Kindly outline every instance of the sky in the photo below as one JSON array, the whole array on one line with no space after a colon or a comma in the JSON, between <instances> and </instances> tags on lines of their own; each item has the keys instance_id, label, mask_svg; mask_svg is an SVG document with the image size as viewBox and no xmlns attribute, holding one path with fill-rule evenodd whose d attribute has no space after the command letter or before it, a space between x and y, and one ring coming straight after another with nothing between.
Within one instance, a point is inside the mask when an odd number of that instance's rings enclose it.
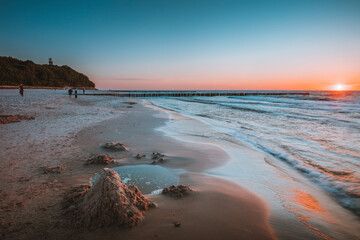
<instances>
[{"instance_id":1,"label":"sky","mask_svg":"<svg viewBox=\"0 0 360 240\"><path fill-rule=\"evenodd\" d=\"M51 57L56 65L67 65L89 77L99 89L150 89L187 90L191 89L208 90L321 90L333 89L340 84L344 90L360 90L360 0L285 0L281 1L229 0L179 0L73 1L69 0L57 1L53 0L41 1L0 0L0 56L8 56L43 64Z\"/></svg>"}]
</instances>

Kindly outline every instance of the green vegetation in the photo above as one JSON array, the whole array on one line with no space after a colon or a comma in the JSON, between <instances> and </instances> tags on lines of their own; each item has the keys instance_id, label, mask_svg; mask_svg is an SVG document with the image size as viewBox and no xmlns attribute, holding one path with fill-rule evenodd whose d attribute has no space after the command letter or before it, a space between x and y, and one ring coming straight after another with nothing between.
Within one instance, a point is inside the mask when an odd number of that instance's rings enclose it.
<instances>
[{"instance_id":1,"label":"green vegetation","mask_svg":"<svg viewBox=\"0 0 360 240\"><path fill-rule=\"evenodd\" d=\"M95 87L95 85L88 77L81 73L77 72L71 68L65 65L64 66L48 65L47 64L41 65L28 60L27 61L23 61L10 57L0 57L0 85L16 86L22 84L26 86L60 87Z\"/></svg>"}]
</instances>

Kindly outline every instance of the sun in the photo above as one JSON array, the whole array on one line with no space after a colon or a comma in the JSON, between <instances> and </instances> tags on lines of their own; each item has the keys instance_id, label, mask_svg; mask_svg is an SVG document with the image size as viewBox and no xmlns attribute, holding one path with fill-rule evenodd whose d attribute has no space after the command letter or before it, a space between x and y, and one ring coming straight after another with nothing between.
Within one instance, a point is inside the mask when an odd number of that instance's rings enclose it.
<instances>
[{"instance_id":1,"label":"sun","mask_svg":"<svg viewBox=\"0 0 360 240\"><path fill-rule=\"evenodd\" d=\"M333 90L338 91L344 91L345 89L345 85L341 84L336 84L335 86L334 84Z\"/></svg>"}]
</instances>

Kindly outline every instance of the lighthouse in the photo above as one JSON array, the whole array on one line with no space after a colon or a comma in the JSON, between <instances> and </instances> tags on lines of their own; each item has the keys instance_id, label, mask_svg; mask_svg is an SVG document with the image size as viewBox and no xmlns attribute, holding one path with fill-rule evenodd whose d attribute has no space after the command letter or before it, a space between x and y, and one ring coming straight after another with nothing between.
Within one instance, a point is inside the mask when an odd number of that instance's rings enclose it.
<instances>
[{"instance_id":1,"label":"lighthouse","mask_svg":"<svg viewBox=\"0 0 360 240\"><path fill-rule=\"evenodd\" d=\"M53 61L52 58L49 58L49 65L53 65Z\"/></svg>"}]
</instances>

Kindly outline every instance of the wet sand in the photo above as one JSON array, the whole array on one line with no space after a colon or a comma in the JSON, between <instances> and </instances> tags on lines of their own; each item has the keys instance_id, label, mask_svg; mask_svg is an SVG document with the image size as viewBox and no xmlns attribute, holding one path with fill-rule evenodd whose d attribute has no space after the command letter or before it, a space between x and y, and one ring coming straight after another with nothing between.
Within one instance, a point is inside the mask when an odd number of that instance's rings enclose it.
<instances>
[{"instance_id":1,"label":"wet sand","mask_svg":"<svg viewBox=\"0 0 360 240\"><path fill-rule=\"evenodd\" d=\"M119 229L109 228L99 229L93 232L72 233L71 239L215 239L274 239L267 222L267 209L263 202L256 196L234 184L218 179L210 178L202 175L192 174L186 177L192 178L196 183L201 184L201 187L195 188L196 192L190 195L180 199L174 199L170 197L161 195L156 195L148 196L149 199L157 203L159 207L155 209L150 209L147 213L144 221L134 228L130 229ZM177 222L181 223L180 228L173 225Z\"/></svg>"},{"instance_id":2,"label":"wet sand","mask_svg":"<svg viewBox=\"0 0 360 240\"><path fill-rule=\"evenodd\" d=\"M201 239L270 239L275 238L268 223L268 210L266 204L257 196L245 189L230 182L202 174L204 170L219 166L225 163L229 157L225 151L212 145L182 142L169 137L154 129L164 124L167 120L167 115L139 104L123 103L114 105L114 117L106 116L107 120L96 122L73 132L64 140L58 142L59 147L47 148L47 152L58 151L58 154L47 154L47 159L40 161L36 158L43 153L30 155L20 150L12 156L8 155L17 150L16 141L26 144L33 144L20 138L10 137L1 139L1 148L2 152L0 166L1 175L0 192L1 205L0 218L0 235L2 239L169 239ZM144 222L131 229L121 229L115 226L90 232L85 229L74 229L68 226L61 205L62 198L65 192L74 186L87 183L104 166L83 166L90 154L109 154L117 160L112 166L142 165L151 163L151 152L160 152L165 154L166 161L158 165L172 169L182 169L186 172L179 175L181 184L188 184L196 191L191 195L178 200L162 195L147 195L148 198L158 204L158 208L151 209L146 213ZM11 132L22 131L20 135L26 134L35 122L24 121L1 129L2 136L13 136ZM106 142L123 142L130 150L125 152L109 152L99 147ZM44 174L38 169L45 165L64 166L64 171L59 174ZM80 101L67 100L73 105L80 104L91 108L94 103L85 99ZM149 157L137 160L134 156L138 153L145 154ZM34 147L29 150L34 151L42 146L33 142ZM174 227L174 222L181 222L181 227ZM56 141L56 136L52 137L46 141ZM47 117L51 117L52 112L47 112ZM58 121L57 125L66 123ZM40 130L38 138L42 138ZM45 131L55 131L50 128ZM35 127L31 131L38 131Z\"/></svg>"}]
</instances>

